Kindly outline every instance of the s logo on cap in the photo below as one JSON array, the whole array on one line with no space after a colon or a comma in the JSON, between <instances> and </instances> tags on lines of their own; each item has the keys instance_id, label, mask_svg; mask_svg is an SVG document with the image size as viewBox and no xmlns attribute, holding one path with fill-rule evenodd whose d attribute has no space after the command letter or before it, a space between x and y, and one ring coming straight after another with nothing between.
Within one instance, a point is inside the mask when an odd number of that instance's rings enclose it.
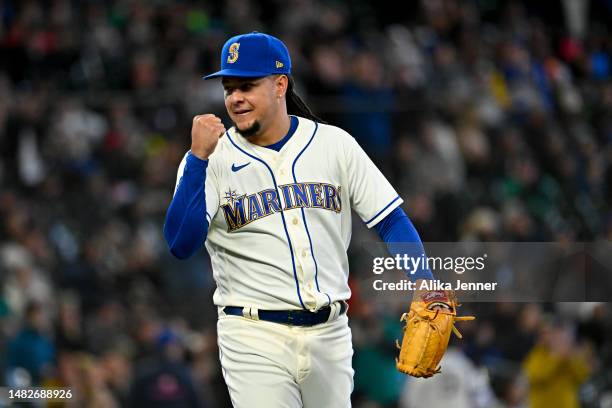
<instances>
[{"instance_id":1,"label":"s logo on cap","mask_svg":"<svg viewBox=\"0 0 612 408\"><path fill-rule=\"evenodd\" d=\"M205 76L204 79L211 79L225 76L254 78L280 74L291 74L291 60L288 49L282 41L275 37L267 34L256 32L237 35L227 40L224 44L220 54L221 70Z\"/></svg>"},{"instance_id":2,"label":"s logo on cap","mask_svg":"<svg viewBox=\"0 0 612 408\"><path fill-rule=\"evenodd\" d=\"M241 44L236 42L231 44L228 50L229 56L228 54L227 62L229 63L233 63L237 61L239 55L238 50Z\"/></svg>"}]
</instances>

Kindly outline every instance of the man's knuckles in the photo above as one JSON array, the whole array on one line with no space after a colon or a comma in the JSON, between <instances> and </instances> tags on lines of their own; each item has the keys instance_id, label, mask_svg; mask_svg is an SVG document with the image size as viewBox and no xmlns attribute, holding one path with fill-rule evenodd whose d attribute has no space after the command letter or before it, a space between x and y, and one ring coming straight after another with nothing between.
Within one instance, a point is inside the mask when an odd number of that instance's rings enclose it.
<instances>
[{"instance_id":1,"label":"man's knuckles","mask_svg":"<svg viewBox=\"0 0 612 408\"><path fill-rule=\"evenodd\" d=\"M204 125L209 124L216 124L221 123L221 119L218 117L212 114L206 114L204 115L198 115L194 116L193 120L194 124L200 124Z\"/></svg>"}]
</instances>

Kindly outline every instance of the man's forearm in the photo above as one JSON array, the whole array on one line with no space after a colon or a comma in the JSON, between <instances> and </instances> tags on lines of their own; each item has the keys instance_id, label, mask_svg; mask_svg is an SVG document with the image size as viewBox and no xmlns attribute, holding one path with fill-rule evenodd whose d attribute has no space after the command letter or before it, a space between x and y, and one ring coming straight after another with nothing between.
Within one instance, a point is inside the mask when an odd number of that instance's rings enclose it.
<instances>
[{"instance_id":1,"label":"man's forearm","mask_svg":"<svg viewBox=\"0 0 612 408\"><path fill-rule=\"evenodd\" d=\"M172 254L178 258L185 259L193 255L204 244L209 226L206 217L205 182L208 160L202 160L189 153L187 157L183 174L180 180L176 191L167 211L163 230L165 239Z\"/></svg>"},{"instance_id":2,"label":"man's forearm","mask_svg":"<svg viewBox=\"0 0 612 408\"><path fill-rule=\"evenodd\" d=\"M412 258L419 258L424 257L425 251L418 233L406 214L399 206L382 220L374 227L383 241L387 244L387 247L392 256L402 256L406 255ZM430 280L434 279L432 274L427 265L422 265L414 271L406 271L407 275L412 281L416 281L420 279Z\"/></svg>"}]
</instances>

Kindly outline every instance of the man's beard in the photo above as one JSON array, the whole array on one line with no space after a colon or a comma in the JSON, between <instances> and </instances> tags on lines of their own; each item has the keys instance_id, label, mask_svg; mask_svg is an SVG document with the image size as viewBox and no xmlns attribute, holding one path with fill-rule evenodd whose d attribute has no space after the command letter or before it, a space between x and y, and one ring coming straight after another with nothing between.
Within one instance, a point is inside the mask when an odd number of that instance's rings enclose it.
<instances>
[{"instance_id":1,"label":"man's beard","mask_svg":"<svg viewBox=\"0 0 612 408\"><path fill-rule=\"evenodd\" d=\"M243 130L239 129L236 125L236 128L237 132L243 136L243 137L248 138L255 135L260 131L261 127L260 123L256 120L251 126L246 129Z\"/></svg>"}]
</instances>

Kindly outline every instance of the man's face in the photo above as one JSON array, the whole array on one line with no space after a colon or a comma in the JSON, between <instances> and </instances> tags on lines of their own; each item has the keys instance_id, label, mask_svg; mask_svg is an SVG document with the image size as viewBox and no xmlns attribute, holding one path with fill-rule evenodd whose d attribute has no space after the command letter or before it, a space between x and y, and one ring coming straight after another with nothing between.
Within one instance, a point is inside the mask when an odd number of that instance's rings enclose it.
<instances>
[{"instance_id":1,"label":"man's face","mask_svg":"<svg viewBox=\"0 0 612 408\"><path fill-rule=\"evenodd\" d=\"M265 128L274 117L278 108L278 91L277 76L269 76L261 78L251 78L223 77L222 82L224 89L225 101L225 105L231 120L233 121L238 131L245 137L249 137L258 134L262 128Z\"/></svg>"}]
</instances>

